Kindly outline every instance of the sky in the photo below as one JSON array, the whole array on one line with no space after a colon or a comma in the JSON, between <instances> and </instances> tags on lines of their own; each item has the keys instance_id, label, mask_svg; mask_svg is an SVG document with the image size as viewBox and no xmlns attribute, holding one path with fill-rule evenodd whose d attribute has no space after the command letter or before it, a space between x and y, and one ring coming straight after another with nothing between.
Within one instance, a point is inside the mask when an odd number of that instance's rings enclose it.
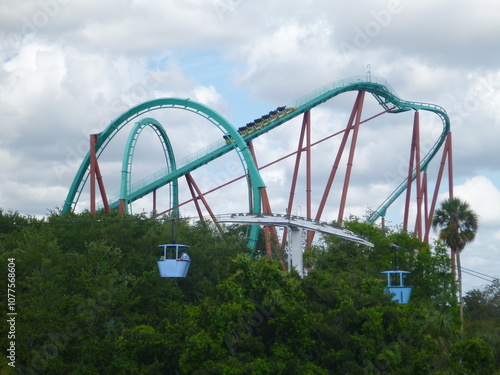
<instances>
[{"instance_id":1,"label":"sky","mask_svg":"<svg viewBox=\"0 0 500 375\"><path fill-rule=\"evenodd\" d=\"M164 97L190 98L219 112L237 128L282 105L286 105L331 82L354 76L375 76L384 78L402 99L436 104L444 108L450 117L453 140L454 195L468 202L480 218L477 238L462 253L462 266L495 277L500 276L500 147L500 46L499 2L490 0L479 3L468 0L412 1L241 0L105 0L41 0L35 1L1 0L0 5L0 209L41 217L61 208L77 170L89 147L89 135L103 131L111 121L128 109L147 100ZM369 209L376 209L404 178L409 159L413 113L384 115L362 126L357 144L345 215L364 216ZM161 110L142 116L156 118L165 128L178 159L220 140L221 132L199 116L179 110ZM345 128L356 94L347 92L311 110L313 142ZM258 164L264 165L296 150L301 122L300 117L254 140ZM132 169L132 180L139 180L164 167L165 157L153 130L146 128L138 139ZM285 213L294 161L290 158L261 171L274 212ZM192 173L198 185L204 192L242 174L241 163L233 152ZM100 156L99 162L108 195L118 192L122 158L130 124L119 133ZM317 208L340 141L337 137L312 149L313 213ZM216 215L248 210L245 181L240 181L206 196ZM423 111L420 118L423 153L433 145L443 128L438 116ZM342 180L336 178L323 219L336 220ZM402 202L393 204L387 216L388 225L397 228L402 223ZM293 214L305 215L304 179L299 180ZM365 119L383 110L369 94L362 110ZM484 287L486 281L464 274L464 290ZM150 197L134 203L134 213L151 211ZM441 151L429 167L429 187L434 185ZM88 208L88 187L82 193L77 210ZM448 184L446 177L441 184L439 201L447 197ZM186 205L180 213L193 216L194 208ZM164 188L162 203L168 207L168 188ZM181 186L181 199L189 196L185 184Z\"/></svg>"}]
</instances>

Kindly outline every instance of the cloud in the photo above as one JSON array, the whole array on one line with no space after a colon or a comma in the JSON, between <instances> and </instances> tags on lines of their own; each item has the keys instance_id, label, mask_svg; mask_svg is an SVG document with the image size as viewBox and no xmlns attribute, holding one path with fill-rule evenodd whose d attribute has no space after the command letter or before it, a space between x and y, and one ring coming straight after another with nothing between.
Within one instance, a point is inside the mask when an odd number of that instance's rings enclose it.
<instances>
[{"instance_id":1,"label":"cloud","mask_svg":"<svg viewBox=\"0 0 500 375\"><path fill-rule=\"evenodd\" d=\"M498 228L500 225L500 217L497 209L500 207L500 191L498 187L494 185L491 180L484 176L476 176L466 180L464 184L455 187L454 191L454 195L468 202L473 210L477 212L480 218L480 225L483 225L487 227Z\"/></svg>"}]
</instances>

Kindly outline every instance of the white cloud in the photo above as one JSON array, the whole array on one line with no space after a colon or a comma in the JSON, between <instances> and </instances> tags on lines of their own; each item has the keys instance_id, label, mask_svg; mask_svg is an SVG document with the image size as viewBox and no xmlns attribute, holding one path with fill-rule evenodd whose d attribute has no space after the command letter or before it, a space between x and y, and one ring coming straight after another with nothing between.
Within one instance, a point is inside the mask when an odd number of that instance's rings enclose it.
<instances>
[{"instance_id":1,"label":"white cloud","mask_svg":"<svg viewBox=\"0 0 500 375\"><path fill-rule=\"evenodd\" d=\"M194 95L193 99L210 107L218 107L223 100L222 96L218 93L216 88L212 85L208 86L197 86L193 89Z\"/></svg>"},{"instance_id":2,"label":"white cloud","mask_svg":"<svg viewBox=\"0 0 500 375\"><path fill-rule=\"evenodd\" d=\"M484 176L476 176L470 179L469 179L462 185L456 186L454 189L454 195L468 202L473 210L478 213L480 220L480 224L490 227L498 228L500 225L500 216L499 212L500 204L500 189L494 185L491 180Z\"/></svg>"}]
</instances>

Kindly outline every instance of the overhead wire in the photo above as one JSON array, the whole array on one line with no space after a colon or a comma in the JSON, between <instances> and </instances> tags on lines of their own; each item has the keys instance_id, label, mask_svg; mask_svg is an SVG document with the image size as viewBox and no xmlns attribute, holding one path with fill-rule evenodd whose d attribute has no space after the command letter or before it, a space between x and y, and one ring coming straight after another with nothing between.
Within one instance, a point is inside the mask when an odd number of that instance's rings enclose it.
<instances>
[{"instance_id":1,"label":"overhead wire","mask_svg":"<svg viewBox=\"0 0 500 375\"><path fill-rule=\"evenodd\" d=\"M498 277L494 277L480 272L464 267L461 267L462 271L462 272L467 274L478 278L484 280L488 282L494 282L495 280L499 280L499 278Z\"/></svg>"}]
</instances>

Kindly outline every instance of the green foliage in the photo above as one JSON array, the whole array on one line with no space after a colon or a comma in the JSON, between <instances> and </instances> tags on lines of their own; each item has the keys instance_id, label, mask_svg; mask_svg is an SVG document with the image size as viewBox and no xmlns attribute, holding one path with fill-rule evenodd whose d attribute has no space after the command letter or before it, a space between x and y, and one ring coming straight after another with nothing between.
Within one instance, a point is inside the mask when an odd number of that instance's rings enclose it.
<instances>
[{"instance_id":1,"label":"green foliage","mask_svg":"<svg viewBox=\"0 0 500 375\"><path fill-rule=\"evenodd\" d=\"M465 315L467 319L466 329L467 337L472 338L480 338L490 345L493 349L493 353L495 360L495 367L500 369L500 281L497 279L482 290L472 290L468 292L464 298L465 306Z\"/></svg>"},{"instance_id":2,"label":"green foliage","mask_svg":"<svg viewBox=\"0 0 500 375\"><path fill-rule=\"evenodd\" d=\"M458 373L467 373L481 375L491 375L494 371L494 362L492 348L484 340L477 338L466 340L453 344L452 359Z\"/></svg>"},{"instance_id":3,"label":"green foliage","mask_svg":"<svg viewBox=\"0 0 500 375\"><path fill-rule=\"evenodd\" d=\"M318 257L316 266L302 282L313 310L319 313L314 321L317 342L320 348L317 361L332 373L396 373L429 374L443 366L442 359L446 357L446 347L441 344L453 336L457 328L457 319L447 308L437 309L438 305L431 303L432 299L446 292L441 283L439 287L429 287L424 276L438 277L432 274L441 267L430 264L431 255L426 246L415 241L406 234L400 234L378 239L379 243L375 251L330 238L324 239L332 244L326 252ZM390 301L390 297L382 294L383 280L380 275L381 270L390 269L394 254L394 248L390 247L391 242L402 249L398 255L398 264L410 271L416 265L422 268L411 280L415 289L425 289L414 297L409 305L396 305ZM358 231L363 228L357 225Z\"/></svg>"},{"instance_id":4,"label":"green foliage","mask_svg":"<svg viewBox=\"0 0 500 375\"><path fill-rule=\"evenodd\" d=\"M465 308L465 313L469 320L473 321L488 320L492 320L500 323L500 280L496 279L482 291L477 289L469 291L464 298Z\"/></svg>"},{"instance_id":5,"label":"green foliage","mask_svg":"<svg viewBox=\"0 0 500 375\"><path fill-rule=\"evenodd\" d=\"M232 227L223 237L207 222L190 224L186 219L167 217L154 221L144 215L96 214L50 215L47 219L38 220L0 211L0 252L2 260L0 289L6 291L6 259L16 258L16 362L18 373L35 374L313 374L387 374L490 373L499 367L498 287L466 296L467 314L471 318L465 333L461 335L446 249L438 244L431 248L405 233L385 233L378 228L353 219L343 224L350 229L367 237L376 247L368 248L328 236L305 256L310 272L302 279L295 273L284 272L280 261L250 256L239 227ZM186 279L163 279L159 277L156 262L161 250L156 245L170 242L173 235L176 242L188 245L192 264ZM396 262L399 269L411 270L412 300L408 305L398 305L383 293L385 277L379 272L393 268ZM0 360L0 373L13 373L4 355ZM0 339L1 348L8 347L6 327L2 325Z\"/></svg>"}]
</instances>

